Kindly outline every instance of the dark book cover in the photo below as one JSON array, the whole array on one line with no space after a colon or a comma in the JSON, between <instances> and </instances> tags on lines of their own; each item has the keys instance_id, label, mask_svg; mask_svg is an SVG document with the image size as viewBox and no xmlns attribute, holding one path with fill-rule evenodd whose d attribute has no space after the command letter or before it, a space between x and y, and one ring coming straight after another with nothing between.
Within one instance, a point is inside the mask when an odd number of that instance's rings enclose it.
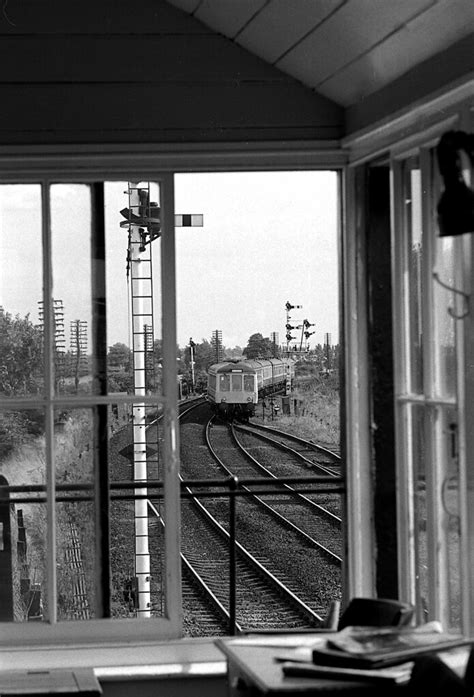
<instances>
[{"instance_id":1,"label":"dark book cover","mask_svg":"<svg viewBox=\"0 0 474 697\"><path fill-rule=\"evenodd\" d=\"M474 639L435 631L424 631L419 628L388 628L349 627L335 634L322 646L315 647L312 652L313 663L331 666L371 669L396 665L413 659L419 655L438 652L464 645L474 644Z\"/></svg>"}]
</instances>

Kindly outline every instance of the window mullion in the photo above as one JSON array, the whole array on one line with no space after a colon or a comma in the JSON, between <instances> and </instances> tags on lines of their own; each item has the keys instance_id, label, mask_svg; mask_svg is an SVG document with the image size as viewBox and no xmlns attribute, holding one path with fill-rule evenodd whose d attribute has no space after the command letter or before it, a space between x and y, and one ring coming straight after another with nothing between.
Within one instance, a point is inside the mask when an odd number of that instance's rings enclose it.
<instances>
[{"instance_id":1,"label":"window mullion","mask_svg":"<svg viewBox=\"0 0 474 697\"><path fill-rule=\"evenodd\" d=\"M163 474L166 494L165 499L166 590L166 614L176 625L176 630L180 631L182 624L180 544L180 516L179 447L178 410L176 382L176 306L174 188L174 175L165 175L162 181L161 191L162 201L162 247L161 260L163 336L163 390L165 398L163 420L164 425L163 440L163 448L165 468Z\"/></svg>"},{"instance_id":2,"label":"window mullion","mask_svg":"<svg viewBox=\"0 0 474 697\"><path fill-rule=\"evenodd\" d=\"M446 541L446 513L443 508L441 495L443 482L442 449L442 425L443 421L441 409L426 405L424 412L425 454L426 511L427 527L428 590L429 618L440 620L445 627L449 626L449 594L447 590L447 571L448 567ZM423 393L425 398L432 399L439 395L439 378L433 339L436 335L435 328L435 305L433 289L433 272L435 256L435 232L432 219L431 181L431 162L429 150L422 149L420 153L420 163L421 177L419 194L421 199L421 188L426 188L427 194L423 197L422 220L423 250L422 263L422 320L423 334L426 338L423 344Z\"/></svg>"},{"instance_id":3,"label":"window mullion","mask_svg":"<svg viewBox=\"0 0 474 697\"><path fill-rule=\"evenodd\" d=\"M459 251L462 256L461 264L466 285L463 290L471 296L471 310L463 319L456 322L457 338L458 379L459 413L459 452L461 528L462 550L462 587L463 631L467 634L472 634L474 627L474 584L473 580L474 556L472 541L474 533L474 433L472 427L472 408L474 397L474 372L472 368L474 361L474 321L472 309L472 275L474 267L474 247L471 236L464 235L460 240ZM459 305L456 309L462 312L463 306L459 298Z\"/></svg>"},{"instance_id":4,"label":"window mullion","mask_svg":"<svg viewBox=\"0 0 474 697\"><path fill-rule=\"evenodd\" d=\"M412 458L413 448L411 401L400 398L413 394L408 382L411 372L409 342L410 344L409 319L408 248L407 229L405 219L403 170L400 162L394 161L392 167L392 205L393 263L394 371L396 407L395 412L395 424L397 463L397 506L399 589L400 597L407 602L416 603L416 556L413 542L415 534L413 474Z\"/></svg>"},{"instance_id":5,"label":"window mullion","mask_svg":"<svg viewBox=\"0 0 474 697\"><path fill-rule=\"evenodd\" d=\"M55 506L56 494L55 471L54 424L54 399L55 395L54 380L54 352L53 289L52 260L50 188L50 183L45 181L42 186L42 230L43 252L43 296L44 318L44 384L45 406L45 437L47 524L46 534L47 560L47 618L51 624L55 624L57 620L57 589L56 510Z\"/></svg>"},{"instance_id":6,"label":"window mullion","mask_svg":"<svg viewBox=\"0 0 474 697\"><path fill-rule=\"evenodd\" d=\"M110 617L111 607L110 541L109 522L110 496L109 468L101 465L108 462L108 405L100 404L95 407L95 422L94 436L95 444L94 477L96 561L97 576L96 583L96 605L95 612L97 617ZM92 247L91 251L92 311L92 329L93 353L95 357L94 382L96 394L103 396L107 394L107 343L106 280L104 271L106 258L105 241L105 207L103 182L91 184L91 222L92 228L91 233Z\"/></svg>"}]
</instances>

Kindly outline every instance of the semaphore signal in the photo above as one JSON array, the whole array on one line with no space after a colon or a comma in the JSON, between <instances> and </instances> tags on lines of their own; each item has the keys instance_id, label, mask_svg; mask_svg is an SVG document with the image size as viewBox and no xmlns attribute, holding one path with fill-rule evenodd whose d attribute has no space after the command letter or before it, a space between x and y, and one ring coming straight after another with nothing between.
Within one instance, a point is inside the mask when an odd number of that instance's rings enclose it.
<instances>
[{"instance_id":1,"label":"semaphore signal","mask_svg":"<svg viewBox=\"0 0 474 697\"><path fill-rule=\"evenodd\" d=\"M127 277L130 283L134 395L143 398L151 384L150 372L154 367L153 354L154 339L153 308L153 277L151 243L160 238L163 233L161 223L162 218L160 204L150 199L150 183L130 183L128 185L128 206L119 212L126 219L120 222L120 227L128 229L127 264ZM145 402L138 399L132 406L133 440L133 472L135 500L134 507L135 531L135 577L132 584L135 589L135 602L137 617L147 618L151 617L151 576L148 534L148 511L147 488L148 472L155 458L158 474L158 442L150 448L150 437L146 432ZM175 227L203 226L203 214L181 214L175 216Z\"/></svg>"}]
</instances>

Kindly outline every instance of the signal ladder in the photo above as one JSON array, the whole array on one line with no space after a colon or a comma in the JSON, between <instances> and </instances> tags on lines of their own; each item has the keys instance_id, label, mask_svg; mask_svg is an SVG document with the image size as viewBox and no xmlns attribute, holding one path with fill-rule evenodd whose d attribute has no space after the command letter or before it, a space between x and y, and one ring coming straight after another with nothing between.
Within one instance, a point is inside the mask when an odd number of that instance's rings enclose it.
<instances>
[{"instance_id":1,"label":"signal ladder","mask_svg":"<svg viewBox=\"0 0 474 697\"><path fill-rule=\"evenodd\" d=\"M147 392L156 387L155 382L153 353L154 343L153 302L153 283L151 242L160 236L160 209L158 204L150 201L150 183L142 185L129 183L128 190L129 208L121 212L128 220L120 226L127 226L129 231L127 265L127 273L130 285L134 391L135 396L145 396ZM150 558L148 536L148 507L146 483L149 478L158 479L158 426L147 429L147 408L144 403L135 402L132 407L133 439L133 477L135 484L135 494L141 497L135 500L135 558L136 596L135 600L137 616L144 618L151 616L150 579Z\"/></svg>"}]
</instances>

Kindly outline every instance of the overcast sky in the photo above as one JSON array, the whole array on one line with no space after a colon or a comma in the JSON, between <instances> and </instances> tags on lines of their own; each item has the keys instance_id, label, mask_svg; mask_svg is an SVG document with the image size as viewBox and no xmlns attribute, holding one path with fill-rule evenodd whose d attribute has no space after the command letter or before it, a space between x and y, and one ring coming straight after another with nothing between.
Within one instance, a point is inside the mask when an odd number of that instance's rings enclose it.
<instances>
[{"instance_id":1,"label":"overcast sky","mask_svg":"<svg viewBox=\"0 0 474 697\"><path fill-rule=\"evenodd\" d=\"M191 336L195 342L211 339L213 330L220 330L225 347L245 346L250 335L259 331L266 337L276 331L284 342L286 317L285 302L303 307L291 311L291 322L298 325L305 319L315 324L309 344L324 343L324 333L330 332L333 344L339 341L338 315L337 180L334 172L234 173L182 174L175 177L175 213L203 213L204 227L177 228L177 299L178 344L183 347ZM0 186L0 251L4 266L0 283L0 304L12 314L29 315L34 323L38 321L38 301L41 297L41 235L39 186ZM54 297L63 300L66 342L68 348L70 320L78 319L90 320L89 204L87 186L56 185L53 189L53 246L56 269L54 279ZM126 183L116 182L106 186L106 228L107 239L108 345L120 342L130 345L126 269L127 230L120 228L120 209L127 206ZM294 330L293 335L300 339L301 330ZM159 266L156 262L154 274L159 275Z\"/></svg>"}]
</instances>

